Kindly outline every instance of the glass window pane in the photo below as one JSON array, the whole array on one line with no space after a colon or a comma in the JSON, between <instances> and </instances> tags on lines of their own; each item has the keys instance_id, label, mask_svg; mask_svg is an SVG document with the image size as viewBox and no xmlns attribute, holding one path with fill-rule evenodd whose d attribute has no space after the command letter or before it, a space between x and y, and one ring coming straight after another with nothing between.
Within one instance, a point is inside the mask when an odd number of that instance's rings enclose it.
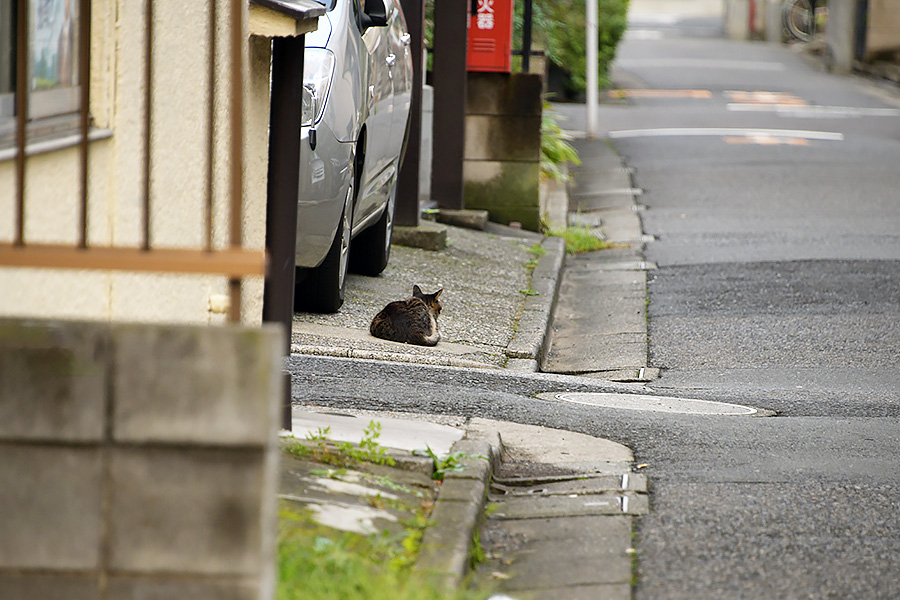
<instances>
[{"instance_id":1,"label":"glass window pane","mask_svg":"<svg viewBox=\"0 0 900 600\"><path fill-rule=\"evenodd\" d=\"M31 90L36 91L77 85L77 0L31 0L32 11L31 18Z\"/></svg>"},{"instance_id":2,"label":"glass window pane","mask_svg":"<svg viewBox=\"0 0 900 600\"><path fill-rule=\"evenodd\" d=\"M15 75L15 47L16 41L15 32L16 14L14 1L1 1L0 6L0 95L12 93L14 89Z\"/></svg>"}]
</instances>

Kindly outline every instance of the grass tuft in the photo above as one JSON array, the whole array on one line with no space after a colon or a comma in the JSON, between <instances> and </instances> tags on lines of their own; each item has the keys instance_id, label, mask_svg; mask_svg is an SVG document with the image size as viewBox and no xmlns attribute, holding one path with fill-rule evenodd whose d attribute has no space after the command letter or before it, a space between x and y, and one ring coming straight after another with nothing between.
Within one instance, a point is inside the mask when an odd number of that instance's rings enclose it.
<instances>
[{"instance_id":1,"label":"grass tuft","mask_svg":"<svg viewBox=\"0 0 900 600\"><path fill-rule=\"evenodd\" d=\"M565 240L567 253L574 254L602 250L608 247L607 243L596 235L589 229L585 227L569 227L562 230L551 230L547 232L548 236L561 237Z\"/></svg>"}]
</instances>

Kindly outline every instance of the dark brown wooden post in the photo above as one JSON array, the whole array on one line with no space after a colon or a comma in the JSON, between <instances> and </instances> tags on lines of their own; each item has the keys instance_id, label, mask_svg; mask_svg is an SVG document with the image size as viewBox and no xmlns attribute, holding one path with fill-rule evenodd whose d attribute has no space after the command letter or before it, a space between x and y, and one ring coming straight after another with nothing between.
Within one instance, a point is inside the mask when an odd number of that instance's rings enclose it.
<instances>
[{"instance_id":1,"label":"dark brown wooden post","mask_svg":"<svg viewBox=\"0 0 900 600\"><path fill-rule=\"evenodd\" d=\"M413 64L412 96L411 101L409 130L406 151L399 175L397 204L395 210L395 223L404 226L419 226L419 193L420 183L419 172L421 156L422 94L425 66L423 62L424 54L424 0L400 0L406 18Z\"/></svg>"},{"instance_id":2,"label":"dark brown wooden post","mask_svg":"<svg viewBox=\"0 0 900 600\"><path fill-rule=\"evenodd\" d=\"M264 288L263 321L283 324L285 332L285 356L289 355L293 313L293 309L298 199L300 147L300 111L303 76L304 36L274 38L272 48L271 102L270 114L266 233L269 262ZM290 376L285 373L285 406L282 416L282 427L291 431L290 405Z\"/></svg>"},{"instance_id":3,"label":"dark brown wooden post","mask_svg":"<svg viewBox=\"0 0 900 600\"><path fill-rule=\"evenodd\" d=\"M466 66L468 11L469 0L437 0L434 9L434 59L433 63L434 95L434 111L432 185L432 197L441 209L464 209L463 168L465 134L467 70Z\"/></svg>"}]
</instances>

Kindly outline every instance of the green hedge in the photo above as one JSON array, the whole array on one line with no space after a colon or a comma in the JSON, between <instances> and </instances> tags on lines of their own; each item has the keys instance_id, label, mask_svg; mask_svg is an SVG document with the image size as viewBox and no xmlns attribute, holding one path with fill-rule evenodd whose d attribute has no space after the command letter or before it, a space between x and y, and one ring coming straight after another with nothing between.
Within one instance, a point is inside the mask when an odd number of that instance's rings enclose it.
<instances>
[{"instance_id":1,"label":"green hedge","mask_svg":"<svg viewBox=\"0 0 900 600\"><path fill-rule=\"evenodd\" d=\"M543 49L550 61L567 75L565 86L570 94L584 93L586 82L586 65L585 0L533 0L533 49ZM598 28L599 50L598 82L601 89L609 86L609 66L615 57L616 50L627 26L628 0L596 0L598 4ZM514 47L521 48L523 0L516 0Z\"/></svg>"},{"instance_id":2,"label":"green hedge","mask_svg":"<svg viewBox=\"0 0 900 600\"><path fill-rule=\"evenodd\" d=\"M566 92L572 96L584 92L586 67L585 0L533 0L533 50L542 49L556 68L564 74ZM598 28L599 50L598 82L601 89L609 86L609 66L615 57L616 50L627 26L628 0L596 0L598 4ZM521 49L524 0L515 0L515 11L513 47ZM433 41L433 10L435 0L425 0L425 46L431 49ZM516 56L513 65L521 65L521 60ZM429 69L431 57L429 53Z\"/></svg>"}]
</instances>

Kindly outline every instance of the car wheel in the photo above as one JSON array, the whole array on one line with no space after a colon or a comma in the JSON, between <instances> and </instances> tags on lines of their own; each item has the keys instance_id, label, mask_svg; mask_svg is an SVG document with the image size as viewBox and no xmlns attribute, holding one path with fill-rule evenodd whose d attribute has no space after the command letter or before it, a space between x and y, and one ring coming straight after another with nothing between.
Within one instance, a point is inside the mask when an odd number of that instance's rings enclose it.
<instances>
[{"instance_id":1,"label":"car wheel","mask_svg":"<svg viewBox=\"0 0 900 600\"><path fill-rule=\"evenodd\" d=\"M305 277L297 277L295 292L295 310L323 313L333 313L339 310L344 300L350 250L352 220L355 195L355 177L352 173L350 178L351 182L346 195L340 222L333 241L325 260L318 267L309 270Z\"/></svg>"},{"instance_id":2,"label":"car wheel","mask_svg":"<svg viewBox=\"0 0 900 600\"><path fill-rule=\"evenodd\" d=\"M382 216L373 226L362 233L354 240L353 251L351 255L351 267L354 272L370 276L376 276L384 270L389 262L394 221L395 208L398 189L398 182L395 180Z\"/></svg>"}]
</instances>

